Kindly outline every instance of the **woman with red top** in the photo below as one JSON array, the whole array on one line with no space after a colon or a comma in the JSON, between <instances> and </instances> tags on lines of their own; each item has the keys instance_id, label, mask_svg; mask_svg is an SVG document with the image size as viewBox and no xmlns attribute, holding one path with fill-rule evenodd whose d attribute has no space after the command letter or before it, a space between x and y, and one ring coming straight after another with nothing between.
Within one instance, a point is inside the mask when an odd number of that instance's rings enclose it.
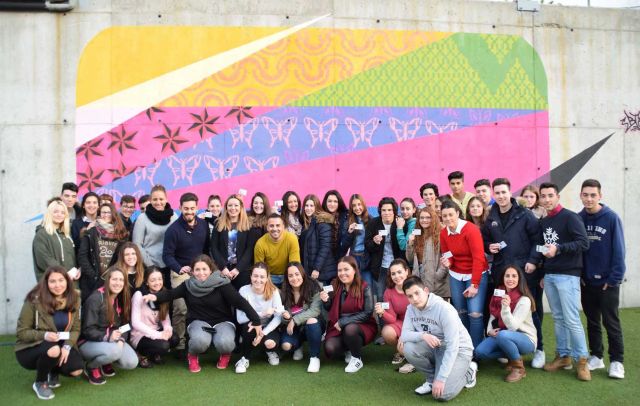
<instances>
[{"instance_id":1,"label":"woman with red top","mask_svg":"<svg viewBox=\"0 0 640 406\"><path fill-rule=\"evenodd\" d=\"M461 320L471 336L475 348L482 340L484 335L483 318L483 310L488 281L488 265L484 252L482 236L478 227L471 223L461 219L461 209L454 201L445 201L442 206L441 213L445 228L441 230L440 239L442 256L441 264L449 270L451 298L452 303L458 312Z\"/></svg>"},{"instance_id":2,"label":"woman with red top","mask_svg":"<svg viewBox=\"0 0 640 406\"><path fill-rule=\"evenodd\" d=\"M363 346L373 341L377 333L377 324L372 314L373 310L373 295L370 287L361 279L355 258L347 255L339 260L337 268L337 278L332 281L332 290L331 294L325 288L320 294L320 298L328 312L328 321L325 342L325 353L328 358L334 358L344 352L345 360L348 364L345 368L346 373L355 373L363 367L361 350Z\"/></svg>"},{"instance_id":3,"label":"woman with red top","mask_svg":"<svg viewBox=\"0 0 640 406\"><path fill-rule=\"evenodd\" d=\"M381 332L381 336L386 344L396 347L401 333L407 307L409 303L402 288L404 282L410 274L410 270L406 261L402 259L395 259L390 264L386 282L387 288L383 293L384 302L375 304L374 309L375 313L385 322ZM392 360L392 364L398 365L403 363L404 357L400 352L396 352ZM402 373L409 373L415 371L415 367L410 364L406 364L398 370Z\"/></svg>"}]
</instances>

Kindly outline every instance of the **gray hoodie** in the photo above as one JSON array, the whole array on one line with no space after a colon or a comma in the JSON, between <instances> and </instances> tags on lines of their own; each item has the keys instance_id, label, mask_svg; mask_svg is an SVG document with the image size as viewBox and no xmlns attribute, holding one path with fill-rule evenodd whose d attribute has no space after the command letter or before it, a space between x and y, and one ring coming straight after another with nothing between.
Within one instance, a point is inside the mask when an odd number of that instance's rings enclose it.
<instances>
[{"instance_id":1,"label":"gray hoodie","mask_svg":"<svg viewBox=\"0 0 640 406\"><path fill-rule=\"evenodd\" d=\"M400 339L403 343L410 342L419 342L423 340L422 335L427 333L437 337L441 342L441 346L444 350L444 354L438 374L434 380L446 381L458 354L465 354L471 357L473 353L473 345L469 334L462 323L454 307L437 295L430 293L425 308L421 310L412 305L407 306Z\"/></svg>"}]
</instances>

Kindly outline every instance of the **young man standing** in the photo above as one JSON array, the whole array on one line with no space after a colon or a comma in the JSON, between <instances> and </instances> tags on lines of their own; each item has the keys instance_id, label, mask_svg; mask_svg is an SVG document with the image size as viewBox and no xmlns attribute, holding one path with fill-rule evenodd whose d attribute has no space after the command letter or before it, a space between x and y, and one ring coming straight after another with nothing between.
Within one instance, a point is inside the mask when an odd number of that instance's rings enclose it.
<instances>
[{"instance_id":1,"label":"young man standing","mask_svg":"<svg viewBox=\"0 0 640 406\"><path fill-rule=\"evenodd\" d=\"M493 205L494 201L492 197L491 190L491 185L488 179L479 179L474 184L474 188L476 193L476 197L477 197L483 202L485 206L489 207Z\"/></svg>"},{"instance_id":2,"label":"young man standing","mask_svg":"<svg viewBox=\"0 0 640 406\"><path fill-rule=\"evenodd\" d=\"M65 182L62 186L60 198L68 209L70 222L71 222L76 218L80 218L82 215L82 209L78 203L78 187L75 183L71 182Z\"/></svg>"},{"instance_id":3,"label":"young man standing","mask_svg":"<svg viewBox=\"0 0 640 406\"><path fill-rule=\"evenodd\" d=\"M591 355L588 360L589 370L604 368L601 322L606 329L610 362L609 378L624 379L624 351L623 336L618 312L620 285L623 281L626 269L625 262L625 246L622 222L615 212L600 202L602 197L600 181L593 179L583 181L580 195L584 208L579 214L584 222L590 242L590 248L583 254L584 266L582 276L584 284L582 288L582 306L587 319L587 332Z\"/></svg>"},{"instance_id":4,"label":"young man standing","mask_svg":"<svg viewBox=\"0 0 640 406\"><path fill-rule=\"evenodd\" d=\"M537 346L532 363L533 368L543 368L545 361L542 332L543 303L542 298L543 291L540 285L541 274L537 269L537 265L542 259L541 254L536 251L536 247L541 241L541 232L539 222L530 210L520 206L512 196L510 189L510 181L506 178L496 178L492 185L496 203L492 205L482 230L485 252L493 255L492 278L494 286L501 284L503 272L507 266L515 264L519 266L525 273L527 285L535 301L536 310L533 314L533 322L537 332Z\"/></svg>"},{"instance_id":5,"label":"young man standing","mask_svg":"<svg viewBox=\"0 0 640 406\"><path fill-rule=\"evenodd\" d=\"M208 254L209 244L209 229L207 223L196 217L198 197L192 193L184 193L180 199L181 216L168 227L165 234L162 257L163 261L170 270L171 288L176 288L189 278L192 271L190 265L194 258L202 254ZM173 303L173 310L171 319L173 327L180 340L176 348L179 357L183 358L185 347L186 318L187 310L184 299L176 299Z\"/></svg>"},{"instance_id":6,"label":"young man standing","mask_svg":"<svg viewBox=\"0 0 640 406\"><path fill-rule=\"evenodd\" d=\"M420 395L431 393L436 400L449 401L459 394L463 387L472 388L476 383L477 364L472 361L473 349L471 338L453 306L435 294L431 294L419 277L411 276L403 284L403 290L410 304L407 308L398 347L404 354L407 360L426 376L426 382L414 391Z\"/></svg>"},{"instance_id":7,"label":"young man standing","mask_svg":"<svg viewBox=\"0 0 640 406\"><path fill-rule=\"evenodd\" d=\"M435 210L435 201L439 196L438 186L432 183L426 183L420 187L420 195L424 202L426 207L430 207Z\"/></svg>"},{"instance_id":8,"label":"young man standing","mask_svg":"<svg viewBox=\"0 0 640 406\"><path fill-rule=\"evenodd\" d=\"M272 281L276 286L280 287L283 282L288 262L300 262L300 249L297 237L292 233L285 230L283 221L279 214L273 213L268 217L267 224L267 233L258 239L254 248L254 263L262 262L266 263L271 274Z\"/></svg>"},{"instance_id":9,"label":"young man standing","mask_svg":"<svg viewBox=\"0 0 640 406\"><path fill-rule=\"evenodd\" d=\"M462 213L466 213L466 209L469 201L475 195L472 193L464 191L464 173L460 171L453 171L448 176L449 184L451 191L451 197L454 202L460 206Z\"/></svg>"},{"instance_id":10,"label":"young man standing","mask_svg":"<svg viewBox=\"0 0 640 406\"><path fill-rule=\"evenodd\" d=\"M583 254L589 247L589 242L583 222L577 214L559 205L559 189L556 184L544 182L540 187L541 204L547 209L548 216L540 220L545 244L541 249L545 258L543 266L544 275L544 287L554 321L554 328L556 340L556 356L552 362L544 365L544 370L552 372L561 369L571 369L572 365L571 356L577 362L577 379L584 381L592 380L587 364L588 351L583 327L579 316L580 292L580 279L583 268Z\"/></svg>"},{"instance_id":11,"label":"young man standing","mask_svg":"<svg viewBox=\"0 0 640 406\"><path fill-rule=\"evenodd\" d=\"M133 230L133 224L132 216L135 210L135 206L136 202L134 197L130 195L123 195L120 201L120 215L122 220L130 235Z\"/></svg>"}]
</instances>

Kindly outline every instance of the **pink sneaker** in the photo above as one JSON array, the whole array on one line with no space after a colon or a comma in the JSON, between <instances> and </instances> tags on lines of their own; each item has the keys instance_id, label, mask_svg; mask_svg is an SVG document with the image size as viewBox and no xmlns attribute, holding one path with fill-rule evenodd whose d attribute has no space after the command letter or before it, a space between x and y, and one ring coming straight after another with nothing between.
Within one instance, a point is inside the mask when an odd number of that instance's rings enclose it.
<instances>
[{"instance_id":1,"label":"pink sneaker","mask_svg":"<svg viewBox=\"0 0 640 406\"><path fill-rule=\"evenodd\" d=\"M200 368L199 362L198 355L188 353L187 356L189 371L193 373L197 373L201 371L201 366Z\"/></svg>"},{"instance_id":2,"label":"pink sneaker","mask_svg":"<svg viewBox=\"0 0 640 406\"><path fill-rule=\"evenodd\" d=\"M217 366L218 369L226 369L229 363L231 358L231 354L221 354L218 361L216 366Z\"/></svg>"}]
</instances>

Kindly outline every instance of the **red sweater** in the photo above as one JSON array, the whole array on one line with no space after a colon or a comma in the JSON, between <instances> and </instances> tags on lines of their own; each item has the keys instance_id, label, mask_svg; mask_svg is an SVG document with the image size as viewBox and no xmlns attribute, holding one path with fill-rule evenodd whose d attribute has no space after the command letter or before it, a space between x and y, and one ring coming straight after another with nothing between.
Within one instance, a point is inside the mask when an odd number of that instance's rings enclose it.
<instances>
[{"instance_id":1,"label":"red sweater","mask_svg":"<svg viewBox=\"0 0 640 406\"><path fill-rule=\"evenodd\" d=\"M455 272L462 274L472 274L472 284L479 285L484 271L488 269L488 264L484 253L483 240L479 228L468 221L462 228L460 234L455 234L449 235L446 227L441 230L440 243L442 254L450 250L453 255L449 260L451 264L450 269Z\"/></svg>"}]
</instances>

